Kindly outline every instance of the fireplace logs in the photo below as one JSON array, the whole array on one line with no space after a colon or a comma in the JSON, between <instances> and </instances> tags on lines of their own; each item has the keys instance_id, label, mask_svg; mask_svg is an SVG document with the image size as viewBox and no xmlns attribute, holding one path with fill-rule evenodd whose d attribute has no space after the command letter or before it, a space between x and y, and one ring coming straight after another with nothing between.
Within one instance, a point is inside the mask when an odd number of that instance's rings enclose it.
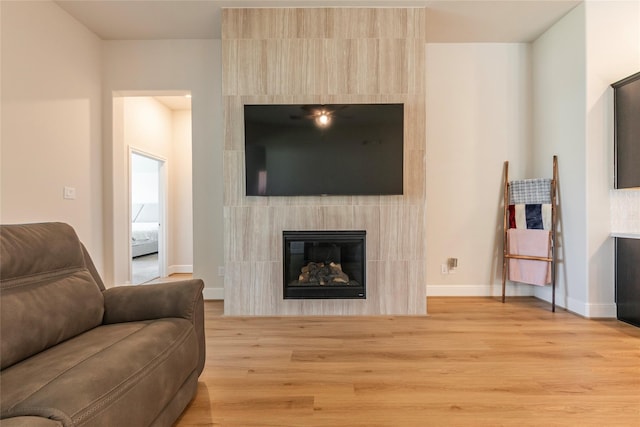
<instances>
[{"instance_id":1,"label":"fireplace logs","mask_svg":"<svg viewBox=\"0 0 640 427\"><path fill-rule=\"evenodd\" d=\"M324 263L309 262L306 266L302 267L301 273L298 278L299 283L324 285L329 284L348 284L350 279L348 275L343 272L340 264L332 262L326 266Z\"/></svg>"}]
</instances>

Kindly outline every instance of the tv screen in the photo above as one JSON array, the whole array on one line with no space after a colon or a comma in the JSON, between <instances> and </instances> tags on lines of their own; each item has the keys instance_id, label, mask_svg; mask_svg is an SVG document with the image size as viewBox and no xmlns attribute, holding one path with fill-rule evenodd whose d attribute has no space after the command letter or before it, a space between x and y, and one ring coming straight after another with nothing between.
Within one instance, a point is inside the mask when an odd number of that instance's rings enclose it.
<instances>
[{"instance_id":1,"label":"tv screen","mask_svg":"<svg viewBox=\"0 0 640 427\"><path fill-rule=\"evenodd\" d=\"M244 105L246 196L301 196L324 195L403 195L403 130L404 104L331 104L325 105Z\"/></svg>"}]
</instances>

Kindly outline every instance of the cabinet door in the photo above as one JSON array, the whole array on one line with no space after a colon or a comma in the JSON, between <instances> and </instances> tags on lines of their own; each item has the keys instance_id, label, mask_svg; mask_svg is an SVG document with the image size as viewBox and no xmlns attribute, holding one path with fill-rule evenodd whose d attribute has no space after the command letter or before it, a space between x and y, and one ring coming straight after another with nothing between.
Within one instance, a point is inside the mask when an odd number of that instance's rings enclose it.
<instances>
[{"instance_id":1,"label":"cabinet door","mask_svg":"<svg viewBox=\"0 0 640 427\"><path fill-rule=\"evenodd\" d=\"M616 294L617 316L618 319L640 327L640 239L616 238Z\"/></svg>"},{"instance_id":2,"label":"cabinet door","mask_svg":"<svg viewBox=\"0 0 640 427\"><path fill-rule=\"evenodd\" d=\"M615 166L616 172L616 188L625 188L640 187L640 140L640 72L612 85L615 91L615 136L616 162Z\"/></svg>"}]
</instances>

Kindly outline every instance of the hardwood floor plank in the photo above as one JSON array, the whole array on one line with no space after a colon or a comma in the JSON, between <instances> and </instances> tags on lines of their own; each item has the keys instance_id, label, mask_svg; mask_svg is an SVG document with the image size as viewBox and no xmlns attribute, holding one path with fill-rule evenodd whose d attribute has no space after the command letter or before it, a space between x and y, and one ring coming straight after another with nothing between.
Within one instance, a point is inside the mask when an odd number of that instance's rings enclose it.
<instances>
[{"instance_id":1,"label":"hardwood floor plank","mask_svg":"<svg viewBox=\"0 0 640 427\"><path fill-rule=\"evenodd\" d=\"M561 310L551 314L548 303L532 298L510 298L505 305L493 298L428 298L429 317L360 316L356 317L225 317L220 302L206 302L207 363L199 381L197 395L177 423L177 427L198 426L442 426L537 426L545 424L560 426L640 426L640 329L616 320L589 320Z\"/></svg>"}]
</instances>

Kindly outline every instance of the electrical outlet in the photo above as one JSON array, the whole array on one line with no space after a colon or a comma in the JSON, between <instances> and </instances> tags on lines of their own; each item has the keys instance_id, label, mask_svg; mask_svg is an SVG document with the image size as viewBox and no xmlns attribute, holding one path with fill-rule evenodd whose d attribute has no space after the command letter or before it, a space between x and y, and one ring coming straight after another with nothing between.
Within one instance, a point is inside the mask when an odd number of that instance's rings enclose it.
<instances>
[{"instance_id":1,"label":"electrical outlet","mask_svg":"<svg viewBox=\"0 0 640 427\"><path fill-rule=\"evenodd\" d=\"M449 258L447 262L447 265L449 270L449 274L455 274L456 270L458 266L458 258Z\"/></svg>"},{"instance_id":2,"label":"electrical outlet","mask_svg":"<svg viewBox=\"0 0 640 427\"><path fill-rule=\"evenodd\" d=\"M441 264L441 274L448 274L448 269L447 264Z\"/></svg>"}]
</instances>

